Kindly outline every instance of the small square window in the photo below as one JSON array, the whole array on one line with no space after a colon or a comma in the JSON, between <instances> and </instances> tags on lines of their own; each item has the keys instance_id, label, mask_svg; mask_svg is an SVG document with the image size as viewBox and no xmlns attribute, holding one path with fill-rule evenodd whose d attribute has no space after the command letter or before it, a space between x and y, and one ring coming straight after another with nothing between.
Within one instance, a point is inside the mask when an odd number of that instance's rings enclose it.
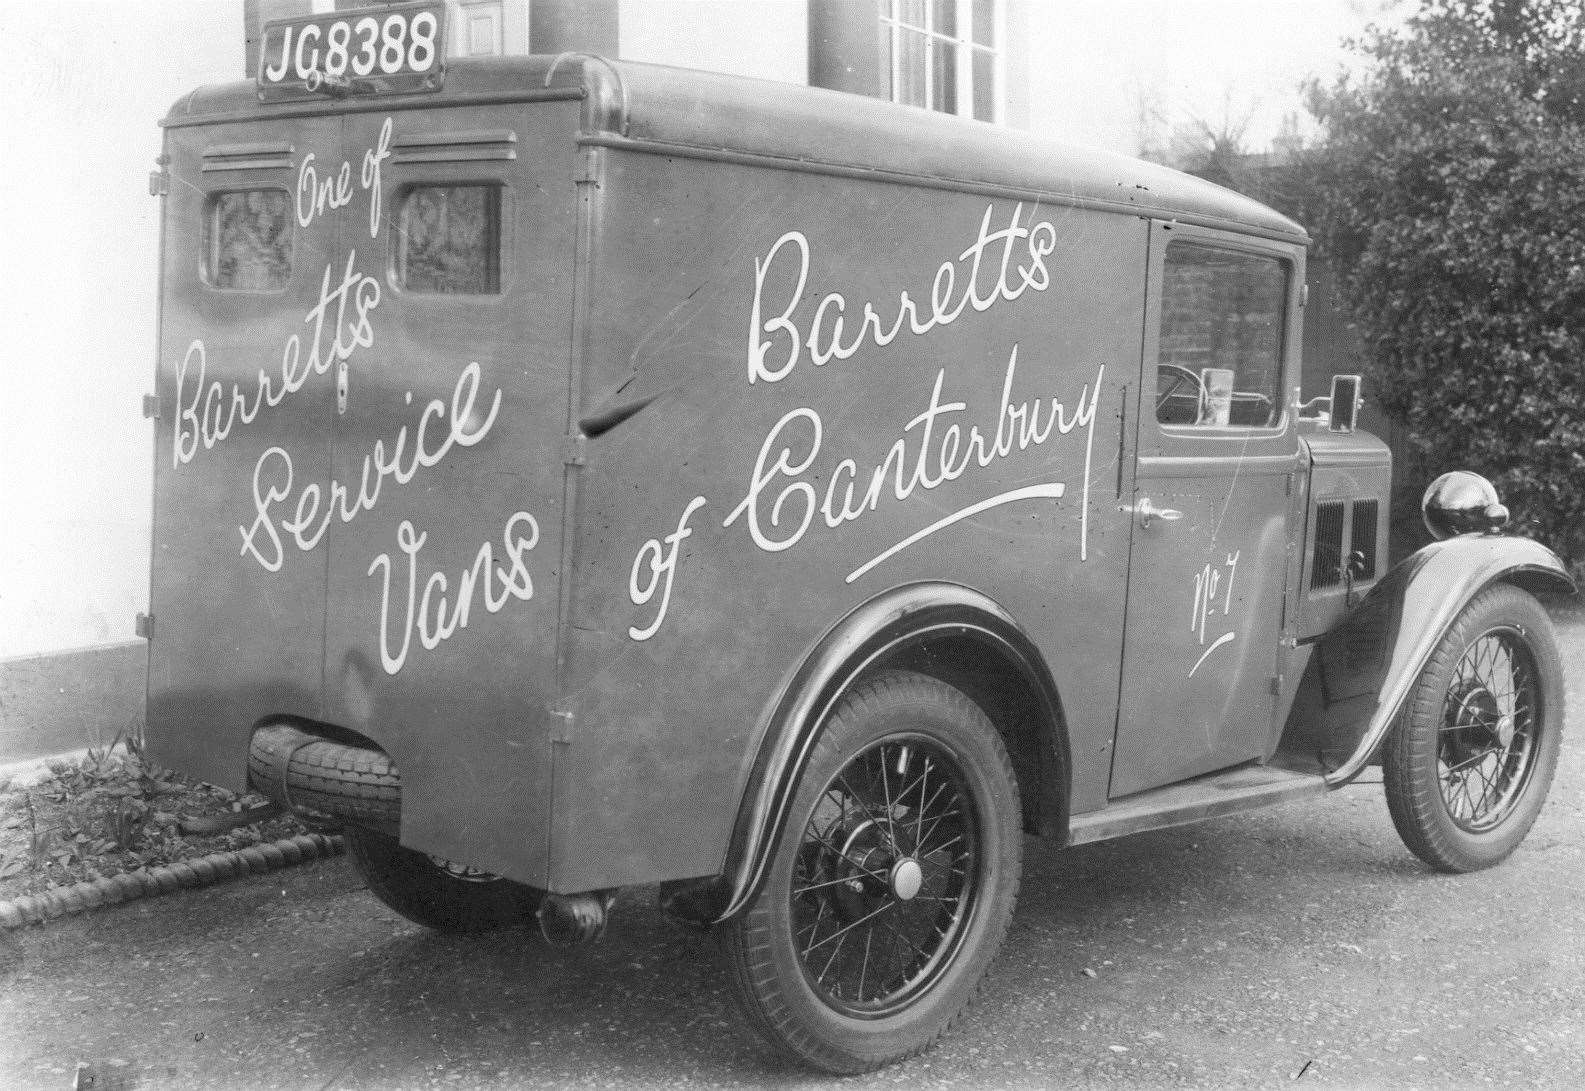
<instances>
[{"instance_id":1,"label":"small square window","mask_svg":"<svg viewBox=\"0 0 1585 1091\"><path fill-rule=\"evenodd\" d=\"M444 294L497 294L500 290L501 218L502 193L499 185L459 185L419 186L408 191L402 201L397 248L397 275L402 288L414 292Z\"/></svg>"},{"instance_id":2,"label":"small square window","mask_svg":"<svg viewBox=\"0 0 1585 1091\"><path fill-rule=\"evenodd\" d=\"M287 192L278 188L217 193L209 199L206 223L206 279L215 288L231 290L273 291L283 289L290 278L293 236Z\"/></svg>"}]
</instances>

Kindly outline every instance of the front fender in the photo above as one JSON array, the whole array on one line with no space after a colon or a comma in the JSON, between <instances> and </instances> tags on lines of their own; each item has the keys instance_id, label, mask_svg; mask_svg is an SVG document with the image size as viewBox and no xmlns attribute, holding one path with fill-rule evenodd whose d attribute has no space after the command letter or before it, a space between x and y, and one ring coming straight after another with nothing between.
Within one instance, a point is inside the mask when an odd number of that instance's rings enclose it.
<instances>
[{"instance_id":1,"label":"front fender","mask_svg":"<svg viewBox=\"0 0 1585 1091\"><path fill-rule=\"evenodd\" d=\"M662 892L663 905L674 914L702 922L720 922L738 913L757 894L821 724L842 695L868 667L916 643L944 633L969 636L989 646L1022 675L1049 726L1061 723L1061 712L1054 683L1036 647L1009 613L987 596L957 584L930 582L899 586L856 608L826 634L784 685L763 726L758 757L735 826L723 875L700 884L686 883ZM1053 730L1050 737L1059 779L1067 774L1066 734Z\"/></svg>"},{"instance_id":2,"label":"front fender","mask_svg":"<svg viewBox=\"0 0 1585 1091\"><path fill-rule=\"evenodd\" d=\"M1575 584L1555 553L1530 539L1492 535L1466 535L1431 543L1393 568L1342 624L1320 640L1319 654L1311 657L1311 670L1320 676L1309 692L1325 707L1313 707L1310 702L1297 703L1284 736L1301 735L1325 722L1327 734L1358 736L1349 756L1325 776L1329 787L1339 787L1357 777L1376 753L1437 646L1468 602L1490 585L1507 581L1530 591L1575 592Z\"/></svg>"}]
</instances>

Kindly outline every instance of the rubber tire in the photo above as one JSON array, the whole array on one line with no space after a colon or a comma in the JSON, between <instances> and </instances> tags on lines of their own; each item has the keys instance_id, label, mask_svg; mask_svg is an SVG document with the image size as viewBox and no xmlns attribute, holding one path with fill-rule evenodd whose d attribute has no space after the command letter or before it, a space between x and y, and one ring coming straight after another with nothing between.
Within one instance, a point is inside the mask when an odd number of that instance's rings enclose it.
<instances>
[{"instance_id":1,"label":"rubber tire","mask_svg":"<svg viewBox=\"0 0 1585 1091\"><path fill-rule=\"evenodd\" d=\"M1385 743L1382 757L1386 798L1393 822L1406 847L1433 869L1449 873L1465 873L1491 867L1508 857L1522 841L1542 809L1558 761L1563 721L1562 665L1549 617L1530 594L1512 585L1496 584L1479 593L1464 608L1440 642L1408 696L1405 709ZM1437 774L1438 748L1444 701L1465 651L1483 634L1498 626L1519 630L1528 643L1538 677L1541 705L1537 718L1537 752L1525 786L1506 817L1490 830L1474 832L1459 828L1448 813Z\"/></svg>"},{"instance_id":2,"label":"rubber tire","mask_svg":"<svg viewBox=\"0 0 1585 1091\"><path fill-rule=\"evenodd\" d=\"M786 827L779 838L762 891L722 932L737 1000L754 1029L777 1050L799 1062L837 1075L871 1071L922 1052L947 1032L977 994L1009 924L1018 893L1023 845L1019 793L1012 765L999 733L980 707L960 691L932 677L906 672L888 672L858 685L840 701L820 735L794 797ZM826 784L851 758L876 741L901 732L924 735L954 754L982 810L983 857L989 864L966 933L939 980L904 1010L882 1018L860 1019L833 1010L810 987L794 948L790 892L795 858L803 831Z\"/></svg>"},{"instance_id":3,"label":"rubber tire","mask_svg":"<svg viewBox=\"0 0 1585 1091\"><path fill-rule=\"evenodd\" d=\"M470 933L523 924L532 919L540 901L539 890L496 876L484 881L458 879L428 855L403 847L394 838L368 830L349 826L345 835L352 862L370 890L383 903L411 921L436 931Z\"/></svg>"},{"instance_id":4,"label":"rubber tire","mask_svg":"<svg viewBox=\"0 0 1585 1091\"><path fill-rule=\"evenodd\" d=\"M399 772L386 754L376 749L356 747L317 738L286 724L264 727L254 734L249 754L249 782L269 798L280 800L276 777L275 751L290 751L286 774L288 794L294 808L301 808L393 835L399 830L401 807L401 784Z\"/></svg>"}]
</instances>

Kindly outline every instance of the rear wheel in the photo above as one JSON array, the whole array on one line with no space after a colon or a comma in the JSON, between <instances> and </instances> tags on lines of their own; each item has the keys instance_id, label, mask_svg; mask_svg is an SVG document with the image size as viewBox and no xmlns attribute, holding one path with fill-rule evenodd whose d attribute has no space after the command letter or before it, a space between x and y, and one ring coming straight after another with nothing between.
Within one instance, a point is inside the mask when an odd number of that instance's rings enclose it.
<instances>
[{"instance_id":1,"label":"rear wheel","mask_svg":"<svg viewBox=\"0 0 1585 1091\"><path fill-rule=\"evenodd\" d=\"M350 854L359 873L375 896L406 918L431 929L454 932L476 932L523 923L532 918L541 898L538 891L500 876L409 849L387 835L349 826L345 831Z\"/></svg>"},{"instance_id":2,"label":"rear wheel","mask_svg":"<svg viewBox=\"0 0 1585 1091\"><path fill-rule=\"evenodd\" d=\"M1562 670L1549 619L1531 595L1510 585L1496 585L1471 600L1442 639L1414 688L1382 754L1388 808L1401 838L1414 853L1438 871L1467 872L1495 865L1516 850L1539 814L1557 764L1562 726Z\"/></svg>"},{"instance_id":3,"label":"rear wheel","mask_svg":"<svg viewBox=\"0 0 1585 1091\"><path fill-rule=\"evenodd\" d=\"M802 1062L839 1074L869 1070L924 1050L944 1032L973 997L1006 931L1017 894L1022 845L1018 791L1003 741L983 711L961 692L928 676L898 672L863 683L840 702L823 731L798 789L761 894L725 932L738 995L755 1028L774 1045Z\"/></svg>"}]
</instances>

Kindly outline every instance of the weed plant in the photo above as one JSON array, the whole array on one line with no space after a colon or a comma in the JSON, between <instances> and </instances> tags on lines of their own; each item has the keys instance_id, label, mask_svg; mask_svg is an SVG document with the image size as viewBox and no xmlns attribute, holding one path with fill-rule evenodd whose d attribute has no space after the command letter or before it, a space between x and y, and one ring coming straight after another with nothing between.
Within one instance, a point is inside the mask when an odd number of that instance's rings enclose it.
<instances>
[{"instance_id":1,"label":"weed plant","mask_svg":"<svg viewBox=\"0 0 1585 1091\"><path fill-rule=\"evenodd\" d=\"M149 761L134 732L122 732L106 747L90 749L79 761L51 763L47 778L30 785L0 784L0 899L7 899L231 849L305 832L291 817L277 816L219 833L203 834L183 830L183 820L242 811L264 802L258 797L191 780Z\"/></svg>"}]
</instances>

